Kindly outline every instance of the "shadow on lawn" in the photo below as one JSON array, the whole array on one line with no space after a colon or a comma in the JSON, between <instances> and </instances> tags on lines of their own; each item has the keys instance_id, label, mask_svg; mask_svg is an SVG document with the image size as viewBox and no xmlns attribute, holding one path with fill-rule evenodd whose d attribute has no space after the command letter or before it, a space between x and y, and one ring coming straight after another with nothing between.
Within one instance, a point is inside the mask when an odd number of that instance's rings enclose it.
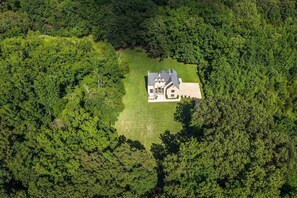
<instances>
[{"instance_id":1,"label":"shadow on lawn","mask_svg":"<svg viewBox=\"0 0 297 198\"><path fill-rule=\"evenodd\" d=\"M144 76L145 86L146 91L148 91L147 88L147 84L148 76Z\"/></svg>"},{"instance_id":2,"label":"shadow on lawn","mask_svg":"<svg viewBox=\"0 0 297 198\"><path fill-rule=\"evenodd\" d=\"M119 142L120 144L125 142L128 143L131 148L136 148L140 150L146 150L144 146L140 141L136 140L127 139L125 136L121 135L119 137Z\"/></svg>"}]
</instances>

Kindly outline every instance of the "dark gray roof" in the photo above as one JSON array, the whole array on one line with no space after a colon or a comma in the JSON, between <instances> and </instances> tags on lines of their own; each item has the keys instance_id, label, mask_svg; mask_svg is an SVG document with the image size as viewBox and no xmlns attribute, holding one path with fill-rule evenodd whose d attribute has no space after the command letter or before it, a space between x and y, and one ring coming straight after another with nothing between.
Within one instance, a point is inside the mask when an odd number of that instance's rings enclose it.
<instances>
[{"instance_id":1,"label":"dark gray roof","mask_svg":"<svg viewBox=\"0 0 297 198\"><path fill-rule=\"evenodd\" d=\"M178 89L179 87L179 79L177 73L174 69L170 69L169 72L171 72L171 76L170 74L171 78L171 79L173 83L173 85L177 87Z\"/></svg>"},{"instance_id":2,"label":"dark gray roof","mask_svg":"<svg viewBox=\"0 0 297 198\"><path fill-rule=\"evenodd\" d=\"M148 73L148 85L150 86L154 86L156 77L157 78L164 79L165 83L166 81L165 85L169 84L170 82L174 83L172 84L178 88L179 88L179 78L176 71L173 69L169 69L168 72L162 70L158 73Z\"/></svg>"},{"instance_id":3,"label":"dark gray roof","mask_svg":"<svg viewBox=\"0 0 297 198\"><path fill-rule=\"evenodd\" d=\"M159 73L148 73L148 86L154 86L155 82L155 78L157 78L158 74Z\"/></svg>"}]
</instances>

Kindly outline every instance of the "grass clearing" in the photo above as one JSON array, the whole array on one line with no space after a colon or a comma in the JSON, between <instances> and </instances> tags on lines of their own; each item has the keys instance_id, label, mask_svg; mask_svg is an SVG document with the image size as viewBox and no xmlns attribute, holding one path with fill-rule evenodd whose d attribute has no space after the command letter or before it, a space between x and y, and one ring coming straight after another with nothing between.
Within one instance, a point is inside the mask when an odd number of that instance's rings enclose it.
<instances>
[{"instance_id":1,"label":"grass clearing","mask_svg":"<svg viewBox=\"0 0 297 198\"><path fill-rule=\"evenodd\" d=\"M119 118L115 125L119 135L123 135L132 140L138 140L148 149L152 143L160 143L160 134L167 130L174 132L178 132L181 128L180 123L175 122L173 116L177 103L148 103L147 99L147 95L145 77L148 71L153 72L157 72L162 69L167 70L171 68L175 69L184 82L200 82L196 73L196 65L188 65L176 62L170 58L160 62L158 60L147 57L147 55L142 49L126 49L119 52L121 60L129 63L130 72L129 73L124 80L126 94L123 98L123 102L125 105L124 111L120 113Z\"/></svg>"}]
</instances>

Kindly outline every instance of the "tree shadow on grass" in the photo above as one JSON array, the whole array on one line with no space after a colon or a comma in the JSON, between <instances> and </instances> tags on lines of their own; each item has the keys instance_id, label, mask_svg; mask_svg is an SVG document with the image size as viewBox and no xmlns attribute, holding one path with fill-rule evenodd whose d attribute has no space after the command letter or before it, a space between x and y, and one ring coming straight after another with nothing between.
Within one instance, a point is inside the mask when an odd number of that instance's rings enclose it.
<instances>
[{"instance_id":1,"label":"tree shadow on grass","mask_svg":"<svg viewBox=\"0 0 297 198\"><path fill-rule=\"evenodd\" d=\"M143 144L137 140L135 140L127 139L125 136L121 135L119 137L119 143L121 144L125 142L132 148L135 148L141 150L145 150L145 148Z\"/></svg>"},{"instance_id":2,"label":"tree shadow on grass","mask_svg":"<svg viewBox=\"0 0 297 198\"><path fill-rule=\"evenodd\" d=\"M189 98L185 98L181 100L183 101L179 103L178 104L176 108L176 112L175 110L174 117L175 121L176 121L182 124L184 129L188 129L189 128L192 117L194 110L195 104L195 100Z\"/></svg>"},{"instance_id":3,"label":"tree shadow on grass","mask_svg":"<svg viewBox=\"0 0 297 198\"><path fill-rule=\"evenodd\" d=\"M147 84L148 76L144 76L145 86L146 91L148 91L147 88Z\"/></svg>"},{"instance_id":4,"label":"tree shadow on grass","mask_svg":"<svg viewBox=\"0 0 297 198\"><path fill-rule=\"evenodd\" d=\"M130 147L139 149L140 150L146 150L143 144L137 140L134 140L128 139L127 142L130 146Z\"/></svg>"}]
</instances>

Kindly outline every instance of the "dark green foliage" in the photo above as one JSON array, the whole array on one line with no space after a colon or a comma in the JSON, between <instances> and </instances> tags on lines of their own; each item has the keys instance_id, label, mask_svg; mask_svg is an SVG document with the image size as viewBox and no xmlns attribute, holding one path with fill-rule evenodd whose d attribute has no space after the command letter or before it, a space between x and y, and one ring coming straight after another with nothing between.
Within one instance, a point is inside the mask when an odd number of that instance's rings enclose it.
<instances>
[{"instance_id":1,"label":"dark green foliage","mask_svg":"<svg viewBox=\"0 0 297 198\"><path fill-rule=\"evenodd\" d=\"M224 3L217 1L170 1L170 7L166 6L161 7L155 16L147 19L142 25L147 28L143 36L149 53L154 57L171 57L186 63L193 63L198 65L198 73L203 85L205 97L212 97L238 95L249 101L256 101L262 104L278 121L284 133L295 134L297 113L296 108L296 72L297 52L296 41L297 37L296 14L296 2L290 1L242 1L234 2L224 1ZM286 16L284 9L288 9L291 7Z\"/></svg>"},{"instance_id":2,"label":"dark green foliage","mask_svg":"<svg viewBox=\"0 0 297 198\"><path fill-rule=\"evenodd\" d=\"M0 3L0 11L3 12L10 10L15 11L19 9L20 7L20 2L17 0L2 0Z\"/></svg>"},{"instance_id":3,"label":"dark green foliage","mask_svg":"<svg viewBox=\"0 0 297 198\"><path fill-rule=\"evenodd\" d=\"M12 38L4 40L0 45L0 82L1 86L0 105L0 153L0 182L1 196L8 195L14 196L24 194L35 197L59 197L67 195L72 197L117 196L137 197L147 195L155 186L156 181L155 162L144 149L139 150L129 145L124 141L119 141L117 135L112 127L123 107L121 99L124 93L123 85L121 81L124 74L114 50L109 44L104 43L94 44L94 49L90 39L52 37L31 33L25 38Z\"/></svg>"},{"instance_id":4,"label":"dark green foliage","mask_svg":"<svg viewBox=\"0 0 297 198\"><path fill-rule=\"evenodd\" d=\"M124 88L121 80L129 70L127 63L120 64L113 48L141 46L146 49L150 56L162 58L171 57L185 63L197 64L197 72L202 82L205 99L197 102L189 100L178 105L174 118L183 123L184 129L175 135L167 131L161 136L162 145L154 144L151 149L158 164L158 184L165 197L296 197L297 188L296 175L297 87L297 3L293 0L226 0L222 1L172 0L131 0L127 1L113 0L73 0L5 0L0 2L0 174L0 196L62 197L66 195L72 197L140 197L149 196L157 182L154 159L136 142L118 138L113 125L120 111L124 108L121 99L124 94ZM95 43L89 39L50 37L46 35L83 37L91 34L96 41L108 41L114 46L104 43ZM42 32L36 34L30 30Z\"/></svg>"},{"instance_id":5,"label":"dark green foliage","mask_svg":"<svg viewBox=\"0 0 297 198\"><path fill-rule=\"evenodd\" d=\"M118 0L114 0L100 9L101 12L100 21L102 25L102 30L105 36L112 45L116 48L133 46L140 45L145 45L145 44L140 36L142 32L146 30L145 28L141 26L142 22L147 18L151 16L157 8L155 4L151 1L137 0L128 0L124 1Z\"/></svg>"},{"instance_id":6,"label":"dark green foliage","mask_svg":"<svg viewBox=\"0 0 297 198\"><path fill-rule=\"evenodd\" d=\"M115 0L111 1L99 0L81 1L83 0L68 1L66 0L62 1L48 0L44 1L38 0L20 0L14 2L18 5L18 9L27 13L33 25L33 30L38 30L47 35L72 36L76 36L80 37L92 34L96 41L107 39L116 48L140 45L144 45L143 39L141 37L141 33L145 31L145 30L141 25L143 21L151 16L157 9L156 4L151 1L137 0L124 1ZM13 3L2 3L12 10Z\"/></svg>"},{"instance_id":7,"label":"dark green foliage","mask_svg":"<svg viewBox=\"0 0 297 198\"><path fill-rule=\"evenodd\" d=\"M199 100L196 105L191 122L192 127L176 135L171 142L178 141L181 149L177 152L172 152L168 147L168 143L163 141L164 148L167 152L167 157L161 161L164 169L165 181L164 193L165 197L218 197L222 196L231 197L258 197L269 196L276 197L280 195L280 190L284 184L289 171L293 171L293 166L296 162L296 153L294 143L284 134L279 131L275 131L273 119L261 106L255 103L248 103L241 99L231 98L224 98Z\"/></svg>"},{"instance_id":8,"label":"dark green foliage","mask_svg":"<svg viewBox=\"0 0 297 198\"><path fill-rule=\"evenodd\" d=\"M26 14L20 13L16 13L11 11L8 11L0 13L0 41L6 38L9 38L19 36L24 36L26 35L28 31L30 26L30 22Z\"/></svg>"},{"instance_id":9,"label":"dark green foliage","mask_svg":"<svg viewBox=\"0 0 297 198\"><path fill-rule=\"evenodd\" d=\"M98 36L98 28L93 27L95 24L99 24L98 17L98 13L99 7L102 3L96 3L100 1L90 0L92 1L65 1L45 0L47 1L39 0L20 0L20 9L28 14L33 23L33 30L40 30L42 33L51 35L70 36L85 36L95 31Z\"/></svg>"}]
</instances>

